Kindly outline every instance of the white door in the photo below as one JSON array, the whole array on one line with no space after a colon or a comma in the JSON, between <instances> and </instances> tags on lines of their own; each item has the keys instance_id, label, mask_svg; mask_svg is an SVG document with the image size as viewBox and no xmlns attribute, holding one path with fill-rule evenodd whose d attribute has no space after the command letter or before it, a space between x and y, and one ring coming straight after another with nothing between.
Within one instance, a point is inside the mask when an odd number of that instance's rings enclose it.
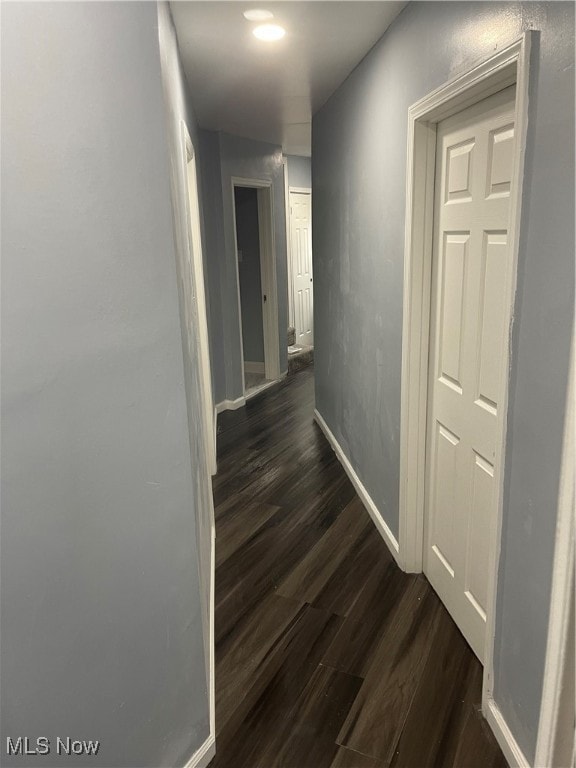
<instances>
[{"instance_id":1,"label":"white door","mask_svg":"<svg viewBox=\"0 0 576 768\"><path fill-rule=\"evenodd\" d=\"M486 616L490 532L496 521L495 497L496 451L503 415L501 411L506 384L506 363L503 359L503 342L509 331L510 313L506 287L511 264L508 243L509 208L514 136L514 106L515 90L513 86L438 124L437 136L434 245L433 250L430 369L428 393L427 486L424 547L424 571L478 657L483 662Z\"/></svg>"},{"instance_id":2,"label":"white door","mask_svg":"<svg viewBox=\"0 0 576 768\"><path fill-rule=\"evenodd\" d=\"M296 345L313 346L313 284L312 261L311 220L311 194L290 192L290 221L294 303L294 320L296 331Z\"/></svg>"}]
</instances>

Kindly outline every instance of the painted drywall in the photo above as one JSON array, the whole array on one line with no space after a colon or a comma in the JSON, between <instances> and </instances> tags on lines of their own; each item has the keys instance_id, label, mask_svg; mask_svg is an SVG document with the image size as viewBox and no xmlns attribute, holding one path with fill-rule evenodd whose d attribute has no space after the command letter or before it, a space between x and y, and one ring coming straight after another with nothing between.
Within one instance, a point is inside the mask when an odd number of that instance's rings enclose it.
<instances>
[{"instance_id":1,"label":"painted drywall","mask_svg":"<svg viewBox=\"0 0 576 768\"><path fill-rule=\"evenodd\" d=\"M315 358L317 406L393 532L398 535L400 399L407 110L414 102L529 29L541 30L533 55L520 262L513 334L504 514L498 596L495 659L495 699L518 742L530 760L534 755L544 664L562 430L574 296L574 7L568 3L474 3L415 2L408 5L376 46L313 119L313 245L315 280Z\"/></svg>"},{"instance_id":2,"label":"painted drywall","mask_svg":"<svg viewBox=\"0 0 576 768\"><path fill-rule=\"evenodd\" d=\"M191 463L176 274L167 139L161 77L156 3L12 3L2 7L2 539L1 544L2 620L2 765L63 766L63 756L7 758L6 736L90 738L102 742L97 757L65 758L66 765L137 766L183 765L207 736L209 727L195 529L198 468Z\"/></svg>"},{"instance_id":3,"label":"painted drywall","mask_svg":"<svg viewBox=\"0 0 576 768\"><path fill-rule=\"evenodd\" d=\"M224 346L224 359L226 375L226 398L233 400L244 395L244 375L240 344L240 330L238 300L238 283L236 274L236 255L232 183L233 178L262 180L272 182L272 206L274 217L274 243L276 259L276 277L278 292L278 333L280 352L280 372L288 369L288 355L286 341L288 325L288 299L286 253L286 217L284 197L284 166L282 160L282 149L274 145L219 133L219 151L222 198L222 218L212 216L212 226L223 231L224 252L208 255L210 260L217 258L220 269L223 324Z\"/></svg>"},{"instance_id":4,"label":"painted drywall","mask_svg":"<svg viewBox=\"0 0 576 768\"><path fill-rule=\"evenodd\" d=\"M235 203L238 256L238 266L241 308L242 333L244 361L264 362L264 343L262 303L258 208L257 190L253 188L236 187L234 191Z\"/></svg>"},{"instance_id":5,"label":"painted drywall","mask_svg":"<svg viewBox=\"0 0 576 768\"><path fill-rule=\"evenodd\" d=\"M311 188L312 179L311 176L311 158L292 155L287 155L288 181L289 187Z\"/></svg>"}]
</instances>

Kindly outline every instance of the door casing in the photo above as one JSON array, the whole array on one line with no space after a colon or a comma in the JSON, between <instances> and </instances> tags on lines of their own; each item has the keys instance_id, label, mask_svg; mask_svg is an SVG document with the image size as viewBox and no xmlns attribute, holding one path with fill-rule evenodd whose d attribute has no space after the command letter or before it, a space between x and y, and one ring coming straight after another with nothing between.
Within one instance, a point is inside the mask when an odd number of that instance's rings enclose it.
<instances>
[{"instance_id":1,"label":"door casing","mask_svg":"<svg viewBox=\"0 0 576 768\"><path fill-rule=\"evenodd\" d=\"M207 666L206 670L209 706L210 737L203 749L209 750L215 739L215 523L211 475L216 473L216 412L214 408L211 383L211 370L203 262L200 212L195 149L185 122L180 120L180 130L183 182L183 209L186 215L187 255L196 290L200 355L200 384L203 401L202 405L206 459L206 464L199 470L207 475L206 493L202 510L197 510L196 533L199 545L198 559L203 613L203 635ZM191 758L196 764L197 753ZM190 328L186 327L186 335L190 335Z\"/></svg>"},{"instance_id":2,"label":"door casing","mask_svg":"<svg viewBox=\"0 0 576 768\"><path fill-rule=\"evenodd\" d=\"M234 191L236 187L256 188L257 192L259 233L261 282L263 295L266 295L266 301L262 302L265 368L265 377L269 382L280 379L279 335L278 330L278 305L277 282L274 235L274 206L272 181L237 177L231 177L231 188L235 251L238 308L239 338L241 356L243 393L245 397L244 369L244 354L242 336L242 322L240 284L236 230L236 213Z\"/></svg>"},{"instance_id":3,"label":"door casing","mask_svg":"<svg viewBox=\"0 0 576 768\"><path fill-rule=\"evenodd\" d=\"M532 32L527 33L488 59L437 89L410 107L408 114L406 205L401 402L401 425L399 547L402 567L409 572L421 572L423 567L428 379L432 257L436 151L436 125L443 120L511 85L516 84L515 121L516 131L510 204L510 269L507 277L506 294L510 315L513 319L518 257L523 173L528 115L529 67ZM497 572L501 539L504 463L506 442L507 386L502 386L505 393L499 424L496 457L497 475L495 479L497 498L495 519L490 534L489 578L483 694L483 709L485 713L493 700L493 657ZM501 370L508 377L510 356L510 334L504 340Z\"/></svg>"},{"instance_id":4,"label":"door casing","mask_svg":"<svg viewBox=\"0 0 576 768\"><path fill-rule=\"evenodd\" d=\"M201 383L204 400L204 416L206 431L206 448L211 475L216 474L217 468L216 445L216 415L213 400L208 325L208 306L206 298L200 217L196 159L196 154L185 122L181 120L181 133L183 145L183 154L186 160L186 166L184 175L186 188L186 207L188 222L189 251L191 258L191 264L194 271L199 319L200 346L202 360Z\"/></svg>"}]
</instances>

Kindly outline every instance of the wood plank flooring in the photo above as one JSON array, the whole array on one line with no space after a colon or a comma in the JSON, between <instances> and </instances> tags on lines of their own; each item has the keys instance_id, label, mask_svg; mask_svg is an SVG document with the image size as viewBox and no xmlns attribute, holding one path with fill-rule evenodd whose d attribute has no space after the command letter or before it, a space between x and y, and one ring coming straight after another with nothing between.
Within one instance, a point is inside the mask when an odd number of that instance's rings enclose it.
<instances>
[{"instance_id":1,"label":"wood plank flooring","mask_svg":"<svg viewBox=\"0 0 576 768\"><path fill-rule=\"evenodd\" d=\"M313 368L306 368L250 401L244 409L219 415L218 473L213 482L216 511L216 755L210 768L428 768L503 768L507 764L480 712L482 668L425 578L400 572L323 435L313 420L314 394Z\"/></svg>"}]
</instances>

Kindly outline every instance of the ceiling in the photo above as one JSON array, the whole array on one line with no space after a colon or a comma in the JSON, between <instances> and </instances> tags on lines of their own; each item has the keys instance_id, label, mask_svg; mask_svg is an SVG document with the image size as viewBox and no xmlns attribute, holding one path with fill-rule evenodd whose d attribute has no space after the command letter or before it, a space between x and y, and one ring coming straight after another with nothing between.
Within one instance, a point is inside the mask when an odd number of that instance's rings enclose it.
<instances>
[{"instance_id":1,"label":"ceiling","mask_svg":"<svg viewBox=\"0 0 576 768\"><path fill-rule=\"evenodd\" d=\"M193 2L181 0L171 4L183 64L192 93L193 105L201 127L282 145L286 154L309 155L311 118L362 59L404 7L407 2L369 1L294 0L279 2L208 0ZM242 15L249 8L263 8L275 14L272 22L281 24L286 30L285 38L275 42L261 42L251 34L257 22L249 22Z\"/></svg>"}]
</instances>

